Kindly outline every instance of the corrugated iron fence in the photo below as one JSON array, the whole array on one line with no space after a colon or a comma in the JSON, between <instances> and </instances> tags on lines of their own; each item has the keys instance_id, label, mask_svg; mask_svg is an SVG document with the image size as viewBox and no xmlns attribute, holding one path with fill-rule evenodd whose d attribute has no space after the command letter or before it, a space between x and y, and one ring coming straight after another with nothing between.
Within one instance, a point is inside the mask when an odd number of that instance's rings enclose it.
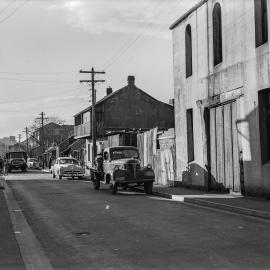
<instances>
[{"instance_id":1,"label":"corrugated iron fence","mask_svg":"<svg viewBox=\"0 0 270 270\"><path fill-rule=\"evenodd\" d=\"M157 127L151 130L137 135L137 146L139 150L142 163L145 167L148 163L152 165L155 172L156 178L155 184L160 185L169 186L173 186L176 179L175 172L176 174L176 165L175 144L174 129L170 129L164 132L158 132Z\"/></svg>"}]
</instances>

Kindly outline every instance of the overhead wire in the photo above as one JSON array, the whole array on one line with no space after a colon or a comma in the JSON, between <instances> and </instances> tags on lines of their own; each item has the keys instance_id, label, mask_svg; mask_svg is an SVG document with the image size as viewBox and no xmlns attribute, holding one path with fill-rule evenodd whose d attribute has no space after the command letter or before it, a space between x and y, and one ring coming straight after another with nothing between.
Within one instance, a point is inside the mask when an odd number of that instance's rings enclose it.
<instances>
[{"instance_id":1,"label":"overhead wire","mask_svg":"<svg viewBox=\"0 0 270 270\"><path fill-rule=\"evenodd\" d=\"M105 69L107 69L112 65L113 65L115 61L121 57L132 45L133 44L145 33L152 24L153 22L153 20L149 21L144 27L144 28L137 32L123 44L114 56L110 58L107 62L104 63L105 67ZM163 6L167 5L165 1L163 2L161 1L156 7L160 12L163 7Z\"/></svg>"},{"instance_id":2,"label":"overhead wire","mask_svg":"<svg viewBox=\"0 0 270 270\"><path fill-rule=\"evenodd\" d=\"M2 19L0 20L0 24L4 22L12 16L20 9L28 2L32 0L25 0L22 4L16 7L12 12Z\"/></svg>"}]
</instances>

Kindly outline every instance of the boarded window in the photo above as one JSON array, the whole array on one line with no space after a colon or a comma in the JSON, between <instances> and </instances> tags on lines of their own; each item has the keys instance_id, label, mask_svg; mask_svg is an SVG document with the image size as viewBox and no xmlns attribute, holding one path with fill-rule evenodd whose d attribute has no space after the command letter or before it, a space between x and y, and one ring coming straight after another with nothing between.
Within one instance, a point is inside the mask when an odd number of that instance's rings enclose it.
<instances>
[{"instance_id":1,"label":"boarded window","mask_svg":"<svg viewBox=\"0 0 270 270\"><path fill-rule=\"evenodd\" d=\"M222 62L222 27L221 12L221 8L219 3L216 3L213 10L213 47L214 61L214 65L216 65Z\"/></svg>"},{"instance_id":2,"label":"boarded window","mask_svg":"<svg viewBox=\"0 0 270 270\"><path fill-rule=\"evenodd\" d=\"M190 162L194 160L194 145L193 128L193 111L192 109L188 109L186 112L187 122L187 146L188 162Z\"/></svg>"},{"instance_id":3,"label":"boarded window","mask_svg":"<svg viewBox=\"0 0 270 270\"><path fill-rule=\"evenodd\" d=\"M267 89L259 91L258 95L259 99L259 116L260 134L261 152L261 156L262 164L267 163L270 159L270 89Z\"/></svg>"},{"instance_id":4,"label":"boarded window","mask_svg":"<svg viewBox=\"0 0 270 270\"><path fill-rule=\"evenodd\" d=\"M267 13L267 1L265 0L254 0L255 23L255 41L256 47L260 46L268 41L268 32Z\"/></svg>"},{"instance_id":5,"label":"boarded window","mask_svg":"<svg viewBox=\"0 0 270 270\"><path fill-rule=\"evenodd\" d=\"M191 30L191 26L189 25L187 25L185 33L185 47L186 65L186 78L192 75L192 41Z\"/></svg>"}]
</instances>

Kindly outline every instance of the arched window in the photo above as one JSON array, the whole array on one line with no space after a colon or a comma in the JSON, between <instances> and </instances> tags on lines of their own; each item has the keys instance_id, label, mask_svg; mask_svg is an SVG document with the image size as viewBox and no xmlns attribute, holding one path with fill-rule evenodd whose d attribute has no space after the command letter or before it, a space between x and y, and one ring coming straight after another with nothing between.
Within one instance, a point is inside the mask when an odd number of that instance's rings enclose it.
<instances>
[{"instance_id":1,"label":"arched window","mask_svg":"<svg viewBox=\"0 0 270 270\"><path fill-rule=\"evenodd\" d=\"M216 3L213 10L213 47L214 61L214 65L216 65L222 62L222 27L221 12L221 8L219 3Z\"/></svg>"},{"instance_id":2,"label":"arched window","mask_svg":"<svg viewBox=\"0 0 270 270\"><path fill-rule=\"evenodd\" d=\"M189 25L187 25L185 33L185 47L186 65L186 78L192 75L192 41L191 30L191 26Z\"/></svg>"},{"instance_id":3,"label":"arched window","mask_svg":"<svg viewBox=\"0 0 270 270\"><path fill-rule=\"evenodd\" d=\"M260 46L268 41L268 32L267 13L267 1L265 0L254 0L254 4L255 20L255 41L256 47Z\"/></svg>"}]
</instances>

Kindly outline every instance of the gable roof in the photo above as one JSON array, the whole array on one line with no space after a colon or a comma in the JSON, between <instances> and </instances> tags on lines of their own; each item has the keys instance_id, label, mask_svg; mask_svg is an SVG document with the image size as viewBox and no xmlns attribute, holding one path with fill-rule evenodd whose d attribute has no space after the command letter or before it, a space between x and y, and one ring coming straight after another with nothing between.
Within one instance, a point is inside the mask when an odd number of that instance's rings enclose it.
<instances>
[{"instance_id":1,"label":"gable roof","mask_svg":"<svg viewBox=\"0 0 270 270\"><path fill-rule=\"evenodd\" d=\"M104 97L96 102L96 105L100 104L111 98L118 93L130 87L135 88L140 91L144 93L144 94L158 102L163 103L169 106L171 106L171 105L158 100L153 97L144 91L140 89L134 85L135 86L128 86L128 85L124 87L119 89ZM92 105L83 110L75 114L74 117L75 117L83 113L90 111L90 110L92 107Z\"/></svg>"},{"instance_id":2,"label":"gable roof","mask_svg":"<svg viewBox=\"0 0 270 270\"><path fill-rule=\"evenodd\" d=\"M209 1L207 0L202 0L194 6L178 19L168 28L171 30L172 30L179 24L184 20L192 13L200 7L205 3Z\"/></svg>"}]
</instances>

